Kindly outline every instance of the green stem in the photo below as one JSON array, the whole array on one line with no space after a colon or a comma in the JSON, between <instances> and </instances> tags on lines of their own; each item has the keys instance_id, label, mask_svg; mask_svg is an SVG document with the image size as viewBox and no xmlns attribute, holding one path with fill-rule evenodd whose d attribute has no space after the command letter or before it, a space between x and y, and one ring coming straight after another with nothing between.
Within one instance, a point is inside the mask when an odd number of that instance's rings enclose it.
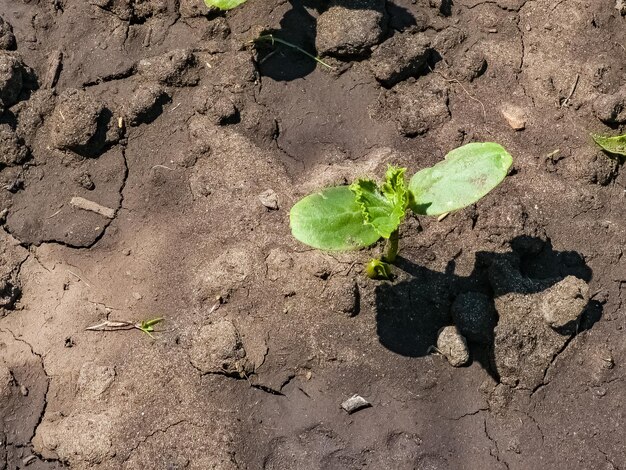
<instances>
[{"instance_id":1,"label":"green stem","mask_svg":"<svg viewBox=\"0 0 626 470\"><path fill-rule=\"evenodd\" d=\"M308 52L300 47L294 44L279 38L271 34L266 35L262 35L252 41L255 43L265 41L269 41L273 44L275 43L279 43L296 50L301 53L309 57L324 66L330 69L334 68L320 59L320 58L313 55Z\"/></svg>"},{"instance_id":2,"label":"green stem","mask_svg":"<svg viewBox=\"0 0 626 470\"><path fill-rule=\"evenodd\" d=\"M395 262L398 253L399 231L397 228L396 230L392 232L390 236L387 240L382 259L387 262L391 263Z\"/></svg>"}]
</instances>

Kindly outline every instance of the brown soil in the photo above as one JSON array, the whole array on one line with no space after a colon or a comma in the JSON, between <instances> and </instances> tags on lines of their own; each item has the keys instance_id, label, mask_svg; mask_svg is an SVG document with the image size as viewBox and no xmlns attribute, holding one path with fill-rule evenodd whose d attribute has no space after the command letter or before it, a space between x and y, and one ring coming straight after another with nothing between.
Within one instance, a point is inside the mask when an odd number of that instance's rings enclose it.
<instances>
[{"instance_id":1,"label":"brown soil","mask_svg":"<svg viewBox=\"0 0 626 470\"><path fill-rule=\"evenodd\" d=\"M589 132L618 132L626 121L626 19L615 0L331 0L254 0L224 15L208 12L200 0L0 0L0 383L0 469L393 469L625 469L626 293L626 171L590 141ZM451 149L471 141L499 141L514 157L514 167L504 184L478 204L439 221L412 218L404 225L395 282L368 281L360 266L381 249L329 255L306 248L290 236L287 212L296 199L323 185L340 184L362 175L380 176L388 163L407 166L410 173L439 161ZM437 331L454 323L468 340L470 362L454 368L440 352L449 351ZM108 332L85 331L104 320L138 321L164 316L165 322L154 340L137 330ZM265 31L321 54L332 70L287 47L247 43ZM372 405L349 415L339 405L356 393ZM266 208L258 197L266 199L278 198L278 209ZM91 211L77 197L98 205Z\"/></svg>"}]
</instances>

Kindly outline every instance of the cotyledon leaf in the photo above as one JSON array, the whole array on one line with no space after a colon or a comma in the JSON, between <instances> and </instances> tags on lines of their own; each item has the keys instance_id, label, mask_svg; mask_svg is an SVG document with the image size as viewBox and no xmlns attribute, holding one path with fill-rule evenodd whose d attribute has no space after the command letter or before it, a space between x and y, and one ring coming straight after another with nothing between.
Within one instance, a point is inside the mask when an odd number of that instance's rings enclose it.
<instances>
[{"instance_id":1,"label":"cotyledon leaf","mask_svg":"<svg viewBox=\"0 0 626 470\"><path fill-rule=\"evenodd\" d=\"M431 167L420 171L411 178L409 186L412 195L410 208L417 214L435 216L460 209L478 201L503 181L512 163L512 157L500 144L489 143L471 143L458 148L448 153L444 160Z\"/></svg>"},{"instance_id":2,"label":"cotyledon leaf","mask_svg":"<svg viewBox=\"0 0 626 470\"><path fill-rule=\"evenodd\" d=\"M205 4L209 7L215 7L221 10L229 10L234 8L244 3L247 0L204 0Z\"/></svg>"},{"instance_id":3,"label":"cotyledon leaf","mask_svg":"<svg viewBox=\"0 0 626 470\"><path fill-rule=\"evenodd\" d=\"M372 226L365 223L361 209L353 192L348 186L342 186L329 188L307 196L296 203L290 211L290 224L293 236L301 242L318 249L334 251L342 251L353 250L369 246L376 242L381 237Z\"/></svg>"},{"instance_id":4,"label":"cotyledon leaf","mask_svg":"<svg viewBox=\"0 0 626 470\"><path fill-rule=\"evenodd\" d=\"M375 181L364 179L358 180L349 187L355 193L357 201L361 207L364 219L369 224L384 238L389 238L392 232L396 230L404 218L409 196L404 177L406 169L391 167L387 170L385 183L379 188Z\"/></svg>"},{"instance_id":5,"label":"cotyledon leaf","mask_svg":"<svg viewBox=\"0 0 626 470\"><path fill-rule=\"evenodd\" d=\"M591 134L594 141L604 150L609 153L624 156L626 156L626 135L622 135L613 137L604 136L596 134Z\"/></svg>"}]
</instances>

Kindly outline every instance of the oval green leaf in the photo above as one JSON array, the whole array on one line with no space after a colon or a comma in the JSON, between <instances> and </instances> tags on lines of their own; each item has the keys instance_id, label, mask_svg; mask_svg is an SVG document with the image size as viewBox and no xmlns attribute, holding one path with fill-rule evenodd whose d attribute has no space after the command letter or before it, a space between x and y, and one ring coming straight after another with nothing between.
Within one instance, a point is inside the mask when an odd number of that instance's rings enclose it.
<instances>
[{"instance_id":1,"label":"oval green leaf","mask_svg":"<svg viewBox=\"0 0 626 470\"><path fill-rule=\"evenodd\" d=\"M343 251L354 250L372 245L381 237L371 225L366 224L360 207L356 200L355 194L346 186L329 188L317 193L312 194L302 199L293 206L290 212L290 224L293 236L301 242L318 249L333 251Z\"/></svg>"},{"instance_id":2,"label":"oval green leaf","mask_svg":"<svg viewBox=\"0 0 626 470\"><path fill-rule=\"evenodd\" d=\"M478 201L503 181L512 163L512 157L502 146L496 143L470 143L454 150L447 154L444 160L429 168L422 170L414 175L409 184L409 188L412 194L411 209L418 214L435 216L460 209Z\"/></svg>"},{"instance_id":3,"label":"oval green leaf","mask_svg":"<svg viewBox=\"0 0 626 470\"><path fill-rule=\"evenodd\" d=\"M234 8L244 3L247 0L204 0L205 4L210 8L213 7L217 8L221 10L229 10Z\"/></svg>"},{"instance_id":4,"label":"oval green leaf","mask_svg":"<svg viewBox=\"0 0 626 470\"><path fill-rule=\"evenodd\" d=\"M622 156L626 156L626 135L615 136L615 137L604 136L596 134L592 134L593 140L605 151L609 153Z\"/></svg>"}]
</instances>

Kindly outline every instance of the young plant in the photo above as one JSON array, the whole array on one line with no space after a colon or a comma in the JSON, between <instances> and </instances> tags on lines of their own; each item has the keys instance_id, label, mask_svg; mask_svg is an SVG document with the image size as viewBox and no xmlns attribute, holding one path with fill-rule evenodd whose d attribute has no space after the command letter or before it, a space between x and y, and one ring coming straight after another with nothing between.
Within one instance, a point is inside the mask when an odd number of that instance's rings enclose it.
<instances>
[{"instance_id":1,"label":"young plant","mask_svg":"<svg viewBox=\"0 0 626 470\"><path fill-rule=\"evenodd\" d=\"M458 210L478 201L503 181L512 163L512 158L503 147L496 143L471 143L456 149L447 154L444 160L413 175L408 184L405 175L406 169L390 166L381 185L370 179L359 179L349 186L331 187L305 197L295 204L290 211L290 223L293 236L298 240L317 249L332 251L346 251L360 249L375 244L381 237L387 241L381 261L376 259L369 262L366 268L367 275L372 278L387 279L391 278L391 269L388 263L394 263L398 252L399 228L409 209L417 215L437 216Z\"/></svg>"}]
</instances>

